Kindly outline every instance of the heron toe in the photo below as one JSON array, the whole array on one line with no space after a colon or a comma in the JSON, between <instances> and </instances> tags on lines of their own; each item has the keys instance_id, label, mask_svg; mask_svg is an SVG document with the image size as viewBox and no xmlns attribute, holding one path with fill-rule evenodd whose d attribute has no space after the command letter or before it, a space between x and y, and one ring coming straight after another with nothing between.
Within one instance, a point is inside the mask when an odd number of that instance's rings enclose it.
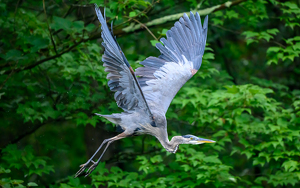
<instances>
[{"instance_id":1,"label":"heron toe","mask_svg":"<svg viewBox=\"0 0 300 188\"><path fill-rule=\"evenodd\" d=\"M75 174L75 178L78 177L85 175L84 173L83 175L83 173L87 167L88 163L83 163L85 164L81 164L80 167L81 167L79 171Z\"/></svg>"},{"instance_id":2,"label":"heron toe","mask_svg":"<svg viewBox=\"0 0 300 188\"><path fill-rule=\"evenodd\" d=\"M98 165L98 163L99 162L95 163L91 166L90 167L87 171L85 175L85 177L86 177L92 173Z\"/></svg>"}]
</instances>

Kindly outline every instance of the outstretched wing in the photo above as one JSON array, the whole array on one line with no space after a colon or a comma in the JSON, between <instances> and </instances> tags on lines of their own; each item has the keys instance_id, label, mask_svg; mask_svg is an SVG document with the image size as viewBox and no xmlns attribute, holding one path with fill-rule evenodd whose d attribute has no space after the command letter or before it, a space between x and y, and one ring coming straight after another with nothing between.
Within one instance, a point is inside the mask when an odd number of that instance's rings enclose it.
<instances>
[{"instance_id":1,"label":"outstretched wing","mask_svg":"<svg viewBox=\"0 0 300 188\"><path fill-rule=\"evenodd\" d=\"M166 113L169 106L174 97L179 90L199 69L201 65L205 47L207 34L208 15L206 17L202 28L200 16L197 12L195 16L191 11L189 19L186 14L166 33L167 39L163 38L160 40L164 45L157 43L155 47L160 50L161 54L158 58L154 57L150 57L140 63L145 66L137 69L135 74L141 77L137 77L145 97L148 103L154 103L155 109L162 109ZM152 104L149 108L153 108Z\"/></svg>"},{"instance_id":2,"label":"outstretched wing","mask_svg":"<svg viewBox=\"0 0 300 188\"><path fill-rule=\"evenodd\" d=\"M99 20L101 24L101 30L102 28L101 36L103 40L102 46L103 45L105 49L104 54L102 57L102 61L104 62L103 66L106 67L105 71L110 73L106 76L109 80L108 85L112 91L117 91L114 95L117 105L125 111L129 112L138 109L143 109L151 118L152 115L138 82L133 70L127 60L116 40L116 37L113 36L113 31L110 32L106 23L106 18L102 16L102 14L97 5L95 5L95 10Z\"/></svg>"}]
</instances>

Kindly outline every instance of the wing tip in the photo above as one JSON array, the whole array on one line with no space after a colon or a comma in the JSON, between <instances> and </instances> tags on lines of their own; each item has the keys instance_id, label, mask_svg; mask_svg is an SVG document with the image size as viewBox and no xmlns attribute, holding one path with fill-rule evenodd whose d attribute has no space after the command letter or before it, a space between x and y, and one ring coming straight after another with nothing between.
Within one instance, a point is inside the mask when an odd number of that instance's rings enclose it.
<instances>
[{"instance_id":1,"label":"wing tip","mask_svg":"<svg viewBox=\"0 0 300 188\"><path fill-rule=\"evenodd\" d=\"M184 18L188 17L188 16L185 12L182 17Z\"/></svg>"},{"instance_id":2,"label":"wing tip","mask_svg":"<svg viewBox=\"0 0 300 188\"><path fill-rule=\"evenodd\" d=\"M207 29L208 27L208 15L206 15L204 21L203 25L203 29Z\"/></svg>"}]
</instances>

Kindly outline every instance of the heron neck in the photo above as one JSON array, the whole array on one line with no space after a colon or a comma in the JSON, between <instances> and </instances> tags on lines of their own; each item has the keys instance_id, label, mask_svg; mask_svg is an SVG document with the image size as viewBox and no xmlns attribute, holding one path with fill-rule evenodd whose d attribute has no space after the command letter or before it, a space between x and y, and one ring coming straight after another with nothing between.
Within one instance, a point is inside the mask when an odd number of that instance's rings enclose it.
<instances>
[{"instance_id":1,"label":"heron neck","mask_svg":"<svg viewBox=\"0 0 300 188\"><path fill-rule=\"evenodd\" d=\"M166 136L166 138L161 140L159 139L162 145L167 151L172 153L176 153L176 152L180 143L181 144L183 143L182 138L181 136L174 136L171 140L170 142Z\"/></svg>"}]
</instances>

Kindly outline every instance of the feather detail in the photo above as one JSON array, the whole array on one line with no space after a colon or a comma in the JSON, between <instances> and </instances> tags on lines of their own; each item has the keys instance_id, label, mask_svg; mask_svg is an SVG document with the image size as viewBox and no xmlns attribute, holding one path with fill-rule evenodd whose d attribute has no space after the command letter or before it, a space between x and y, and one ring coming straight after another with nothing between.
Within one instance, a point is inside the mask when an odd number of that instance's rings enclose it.
<instances>
[{"instance_id":1,"label":"feather detail","mask_svg":"<svg viewBox=\"0 0 300 188\"><path fill-rule=\"evenodd\" d=\"M104 68L105 66L105 71L108 72L107 79L109 79L108 84L110 90L115 91L114 97L116 101L118 106L126 112L134 111L138 109L143 111L147 113L152 118L152 114L144 97L134 72L131 67L117 42L116 37L113 36L113 32L112 28L113 24L111 24L111 32L108 28L106 22L105 13L104 18L100 10L96 4L95 6L95 10L99 20L101 24L101 30L102 28L101 37L104 39L102 44L105 49L102 58ZM154 72L155 70L151 71Z\"/></svg>"},{"instance_id":2,"label":"feather detail","mask_svg":"<svg viewBox=\"0 0 300 188\"><path fill-rule=\"evenodd\" d=\"M185 13L166 34L168 39L162 38L160 41L164 44L158 43L156 44L156 48L162 53L158 58L150 57L140 63L145 66L137 69L136 72L138 79L147 102L155 103L156 108L162 109L165 114L172 100L181 87L198 71L201 66L206 42L208 18L207 15L202 26L200 17L198 13L194 15L191 11L189 19Z\"/></svg>"}]
</instances>

